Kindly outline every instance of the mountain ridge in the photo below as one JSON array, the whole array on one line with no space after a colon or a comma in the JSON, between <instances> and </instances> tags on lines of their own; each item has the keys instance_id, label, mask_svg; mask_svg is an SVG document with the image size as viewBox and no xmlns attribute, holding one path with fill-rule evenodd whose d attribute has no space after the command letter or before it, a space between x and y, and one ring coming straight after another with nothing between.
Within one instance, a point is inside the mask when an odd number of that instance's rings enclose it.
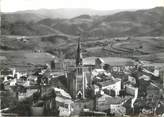
<instances>
[{"instance_id":1,"label":"mountain ridge","mask_svg":"<svg viewBox=\"0 0 164 117\"><path fill-rule=\"evenodd\" d=\"M60 8L58 9L45 9L31 10L27 10L12 12L5 12L2 14L20 14L29 13L42 16L42 17L51 18L63 18L61 19L65 18L67 19L79 16L84 14L91 15L100 15L100 16L104 15L108 15L113 14L124 10L119 9L113 10L98 10L86 8ZM131 10L130 8L129 10Z\"/></svg>"},{"instance_id":2,"label":"mountain ridge","mask_svg":"<svg viewBox=\"0 0 164 117\"><path fill-rule=\"evenodd\" d=\"M63 33L63 34L72 35L76 35L79 33L85 33L83 34L91 37L95 37L97 36L99 37L104 36L108 37L121 36L149 36L147 35L153 36L164 35L164 21L161 19L164 19L164 7L158 7L150 9L133 11L123 11L118 13L107 15L99 16L84 14L68 19L62 18L64 19L56 18L50 18L40 15L37 16L41 19L35 22L33 20L33 24L37 27L38 25L38 30L36 27L36 34L30 34L33 35L37 35L37 32L39 32L38 35L44 35L45 33L41 31L39 31L39 28L43 27L43 31L44 31L48 30L46 34L55 33L52 30ZM7 34L22 35L22 33L19 33L19 31L16 31L16 33L12 33L12 28L13 26L21 28L19 23L20 22L22 22L20 20L13 22L11 22L12 18L8 20L3 17L3 14L2 17L2 34L5 34L7 31ZM32 25L28 24L26 21L22 21L28 25L21 24L24 29L30 32L30 29L34 29ZM15 27L13 31L17 30ZM26 36L25 31L23 34ZM35 20L34 16L33 19ZM22 31L21 29L19 30Z\"/></svg>"}]
</instances>

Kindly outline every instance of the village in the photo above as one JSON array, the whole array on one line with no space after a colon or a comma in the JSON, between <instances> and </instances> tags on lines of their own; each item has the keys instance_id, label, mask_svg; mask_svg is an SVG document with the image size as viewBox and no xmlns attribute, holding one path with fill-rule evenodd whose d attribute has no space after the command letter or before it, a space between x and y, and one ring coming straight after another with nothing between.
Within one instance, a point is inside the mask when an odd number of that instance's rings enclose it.
<instances>
[{"instance_id":1,"label":"village","mask_svg":"<svg viewBox=\"0 0 164 117\"><path fill-rule=\"evenodd\" d=\"M78 40L76 58L75 62L61 61L54 60L49 64L38 66L31 72L18 72L16 68L9 68L1 69L0 73L1 101L1 111L2 116L16 115L14 116L118 116L145 116L143 115L152 116L161 116L164 112L164 68L162 67L150 65L145 64L143 61L137 60L127 62L123 64L118 63L114 64L109 63L104 59L99 57L91 58L91 61L84 58L83 59L82 50L80 39ZM109 61L112 63L114 59Z\"/></svg>"}]
</instances>

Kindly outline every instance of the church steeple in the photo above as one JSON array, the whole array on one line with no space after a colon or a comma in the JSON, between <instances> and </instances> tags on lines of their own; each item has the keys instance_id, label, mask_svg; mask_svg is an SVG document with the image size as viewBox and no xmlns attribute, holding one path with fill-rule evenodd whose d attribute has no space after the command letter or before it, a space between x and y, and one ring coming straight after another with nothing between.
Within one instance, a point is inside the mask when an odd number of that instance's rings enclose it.
<instances>
[{"instance_id":1,"label":"church steeple","mask_svg":"<svg viewBox=\"0 0 164 117\"><path fill-rule=\"evenodd\" d=\"M79 36L78 43L77 51L76 58L76 66L80 66L84 64L83 63L82 58L83 60L81 49L81 44L80 40L81 41Z\"/></svg>"}]
</instances>

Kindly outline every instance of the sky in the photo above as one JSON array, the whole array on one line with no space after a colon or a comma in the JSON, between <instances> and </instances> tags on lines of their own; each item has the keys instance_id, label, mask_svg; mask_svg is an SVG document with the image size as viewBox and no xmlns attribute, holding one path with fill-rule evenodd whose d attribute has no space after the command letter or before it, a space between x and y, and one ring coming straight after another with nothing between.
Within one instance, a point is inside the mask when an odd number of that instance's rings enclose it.
<instances>
[{"instance_id":1,"label":"sky","mask_svg":"<svg viewBox=\"0 0 164 117\"><path fill-rule=\"evenodd\" d=\"M45 8L46 9L50 9L67 8L87 8L99 10L111 10L122 9L120 10L127 9L146 9L155 7L160 6L164 6L164 0L0 0L0 8L1 12L13 12L23 10L33 10Z\"/></svg>"}]
</instances>

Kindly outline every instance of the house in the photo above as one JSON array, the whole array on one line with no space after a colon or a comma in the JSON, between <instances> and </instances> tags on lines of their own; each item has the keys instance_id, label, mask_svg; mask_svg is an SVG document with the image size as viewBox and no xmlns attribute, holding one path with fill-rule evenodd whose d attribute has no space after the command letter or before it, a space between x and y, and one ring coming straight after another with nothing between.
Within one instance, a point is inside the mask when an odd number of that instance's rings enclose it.
<instances>
[{"instance_id":1,"label":"house","mask_svg":"<svg viewBox=\"0 0 164 117\"><path fill-rule=\"evenodd\" d=\"M70 99L65 99L61 97L57 96L55 100L56 100L56 105L58 108L59 112L59 116L70 116L73 110L73 106L72 108L73 104L73 101Z\"/></svg>"},{"instance_id":2,"label":"house","mask_svg":"<svg viewBox=\"0 0 164 117\"><path fill-rule=\"evenodd\" d=\"M113 97L114 96L118 96L121 89L121 80L117 78L113 79L107 80L106 81L100 82L95 83L96 87L95 85L95 95L97 93L98 89L101 90L106 90L104 89L111 91L115 92L114 93Z\"/></svg>"},{"instance_id":3,"label":"house","mask_svg":"<svg viewBox=\"0 0 164 117\"><path fill-rule=\"evenodd\" d=\"M30 85L34 85L37 84L37 76L31 75L30 74L27 78L28 81L30 81Z\"/></svg>"},{"instance_id":4,"label":"house","mask_svg":"<svg viewBox=\"0 0 164 117\"><path fill-rule=\"evenodd\" d=\"M33 115L37 116L41 114L43 117L43 115L50 116L70 116L71 112L72 114L73 108L73 102L70 95L65 91L62 89L55 87L50 87L47 91L43 93L40 99L41 100L35 100L35 103L34 101L32 108L31 106L32 111L32 115ZM37 94L36 96L37 99ZM35 99L35 96L33 96L34 97Z\"/></svg>"},{"instance_id":5,"label":"house","mask_svg":"<svg viewBox=\"0 0 164 117\"><path fill-rule=\"evenodd\" d=\"M94 69L92 72L92 77L96 76L100 74L104 74L106 71L103 69Z\"/></svg>"},{"instance_id":6,"label":"house","mask_svg":"<svg viewBox=\"0 0 164 117\"><path fill-rule=\"evenodd\" d=\"M57 96L63 97L63 98L67 99L71 99L72 98L69 93L68 93L64 90L60 88L55 87L51 88L54 89L55 92Z\"/></svg>"},{"instance_id":7,"label":"house","mask_svg":"<svg viewBox=\"0 0 164 117\"><path fill-rule=\"evenodd\" d=\"M150 83L147 87L146 94L147 92L147 96L153 96L155 98L159 98L160 96L160 89L156 84L152 83Z\"/></svg>"},{"instance_id":8,"label":"house","mask_svg":"<svg viewBox=\"0 0 164 117\"><path fill-rule=\"evenodd\" d=\"M44 105L47 111L53 112L56 113L58 111L59 116L70 116L71 112L72 114L73 109L72 104L73 106L73 102L70 95L65 91L62 89L55 87L50 88L47 92L44 92L46 93L42 96L47 98L45 98L46 100L46 104ZM53 93L54 91L54 95L53 97L51 96ZM51 105L53 105L53 109L52 107ZM51 110L54 109L56 110ZM49 114L48 112L47 114Z\"/></svg>"},{"instance_id":9,"label":"house","mask_svg":"<svg viewBox=\"0 0 164 117\"><path fill-rule=\"evenodd\" d=\"M142 79L146 81L150 81L151 77L150 79L150 76L146 75L143 75L138 78L141 79Z\"/></svg>"},{"instance_id":10,"label":"house","mask_svg":"<svg viewBox=\"0 0 164 117\"><path fill-rule=\"evenodd\" d=\"M0 76L3 77L7 76L14 77L16 73L16 69L14 68L5 68L0 71Z\"/></svg>"},{"instance_id":11,"label":"house","mask_svg":"<svg viewBox=\"0 0 164 117\"><path fill-rule=\"evenodd\" d=\"M95 59L95 68L100 69L102 69L104 65L104 60L102 58L99 58Z\"/></svg>"},{"instance_id":12,"label":"house","mask_svg":"<svg viewBox=\"0 0 164 117\"><path fill-rule=\"evenodd\" d=\"M122 112L120 113L125 113L126 111L126 109L122 106L123 104L127 99L125 98L116 97L112 97L106 94L102 94L104 95L97 95L96 100L96 110L99 111L104 111L111 110L112 113L117 113L117 111L121 110Z\"/></svg>"},{"instance_id":13,"label":"house","mask_svg":"<svg viewBox=\"0 0 164 117\"><path fill-rule=\"evenodd\" d=\"M110 113L115 115L116 116L122 116L126 114L126 108L120 104L111 104L110 107Z\"/></svg>"},{"instance_id":14,"label":"house","mask_svg":"<svg viewBox=\"0 0 164 117\"><path fill-rule=\"evenodd\" d=\"M136 83L136 79L133 77L129 75L128 76L128 80L130 83L135 85Z\"/></svg>"},{"instance_id":15,"label":"house","mask_svg":"<svg viewBox=\"0 0 164 117\"><path fill-rule=\"evenodd\" d=\"M125 89L126 93L132 95L133 97L131 101L131 108L134 108L134 104L137 99L138 95L138 88L134 87L131 85L127 84L125 87Z\"/></svg>"},{"instance_id":16,"label":"house","mask_svg":"<svg viewBox=\"0 0 164 117\"><path fill-rule=\"evenodd\" d=\"M67 79L63 73L51 73L51 75L49 79L49 82L51 86L57 87L62 89L67 90L68 86L67 85Z\"/></svg>"},{"instance_id":17,"label":"house","mask_svg":"<svg viewBox=\"0 0 164 117\"><path fill-rule=\"evenodd\" d=\"M162 102L159 102L157 108L156 106L155 112L157 115L164 115L164 102L160 101ZM163 117L164 116L162 116L162 117Z\"/></svg>"},{"instance_id":18,"label":"house","mask_svg":"<svg viewBox=\"0 0 164 117\"><path fill-rule=\"evenodd\" d=\"M138 88L135 87L130 84L126 84L125 87L125 89L126 93L135 97L139 96L138 95Z\"/></svg>"},{"instance_id":19,"label":"house","mask_svg":"<svg viewBox=\"0 0 164 117\"><path fill-rule=\"evenodd\" d=\"M18 95L18 100L21 101L27 98L28 97L32 96L33 94L34 93L38 91L37 89L33 89L29 88L25 90L27 91L25 92L19 92Z\"/></svg>"},{"instance_id":20,"label":"house","mask_svg":"<svg viewBox=\"0 0 164 117\"><path fill-rule=\"evenodd\" d=\"M111 73L106 71L106 70L99 68L100 69L95 69L91 72L91 76L92 84L93 85L95 94L96 94L100 91L109 90L105 92L112 91L110 92L114 93L115 96L118 96L121 89L121 79L115 78L113 77Z\"/></svg>"}]
</instances>

